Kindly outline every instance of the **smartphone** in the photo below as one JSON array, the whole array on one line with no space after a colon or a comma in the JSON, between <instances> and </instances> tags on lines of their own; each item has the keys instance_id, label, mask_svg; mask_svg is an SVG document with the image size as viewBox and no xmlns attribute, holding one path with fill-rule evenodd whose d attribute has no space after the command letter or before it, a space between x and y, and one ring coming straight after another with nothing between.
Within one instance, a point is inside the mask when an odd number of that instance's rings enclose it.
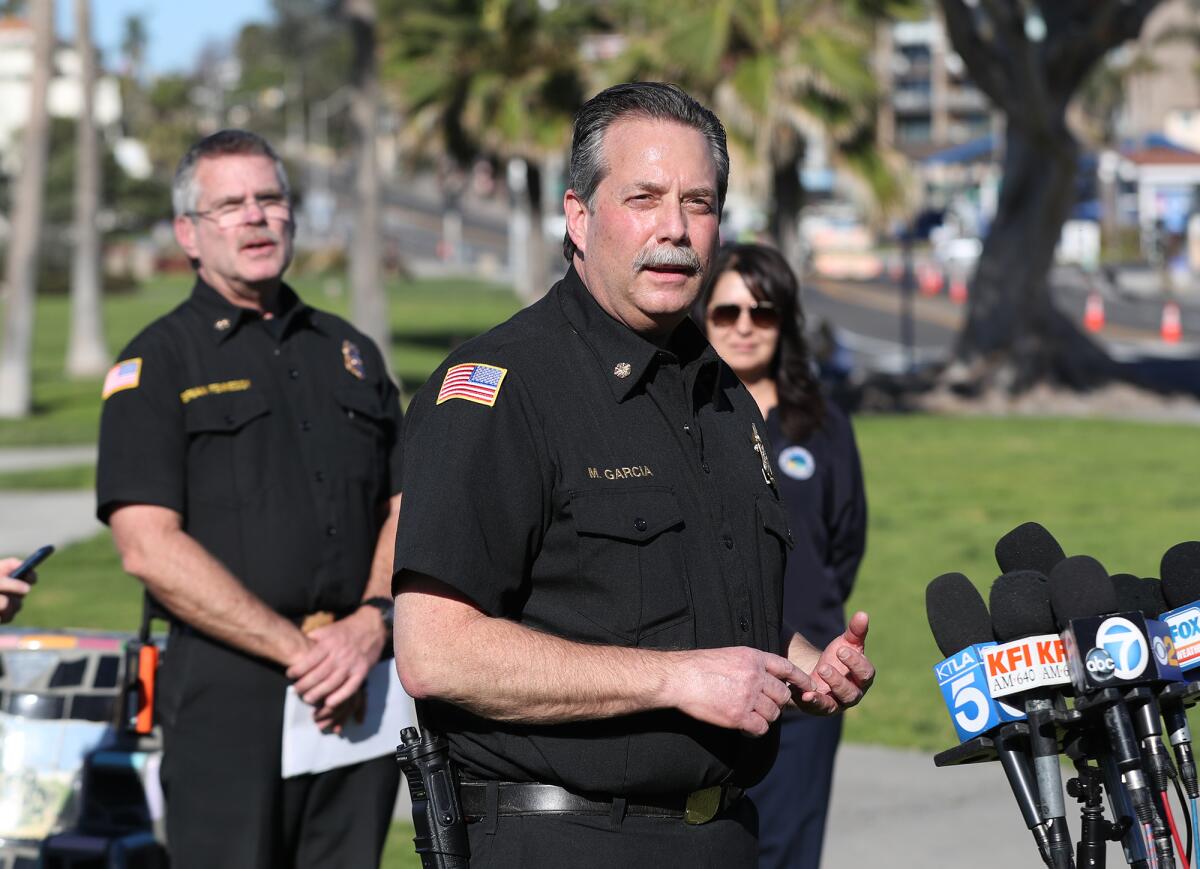
<instances>
[{"instance_id":1,"label":"smartphone","mask_svg":"<svg viewBox=\"0 0 1200 869\"><path fill-rule=\"evenodd\" d=\"M46 545L38 549L28 557L14 570L8 575L13 578L26 580L26 575L55 552L55 547L52 545Z\"/></svg>"}]
</instances>

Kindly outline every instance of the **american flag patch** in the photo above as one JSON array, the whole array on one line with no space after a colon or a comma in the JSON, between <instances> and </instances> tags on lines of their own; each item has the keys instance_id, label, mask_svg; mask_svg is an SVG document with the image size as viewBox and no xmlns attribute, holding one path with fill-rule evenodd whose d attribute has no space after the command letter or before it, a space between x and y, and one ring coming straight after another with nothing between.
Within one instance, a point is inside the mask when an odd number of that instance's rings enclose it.
<instances>
[{"instance_id":1,"label":"american flag patch","mask_svg":"<svg viewBox=\"0 0 1200 869\"><path fill-rule=\"evenodd\" d=\"M109 370L104 382L102 392L102 401L117 392L138 387L140 380L140 375L142 364L142 357L120 361Z\"/></svg>"},{"instance_id":2,"label":"american flag patch","mask_svg":"<svg viewBox=\"0 0 1200 869\"><path fill-rule=\"evenodd\" d=\"M436 405L457 398L492 407L495 403L503 381L507 373L507 369L481 363L464 363L452 367L447 371L437 397Z\"/></svg>"}]
</instances>

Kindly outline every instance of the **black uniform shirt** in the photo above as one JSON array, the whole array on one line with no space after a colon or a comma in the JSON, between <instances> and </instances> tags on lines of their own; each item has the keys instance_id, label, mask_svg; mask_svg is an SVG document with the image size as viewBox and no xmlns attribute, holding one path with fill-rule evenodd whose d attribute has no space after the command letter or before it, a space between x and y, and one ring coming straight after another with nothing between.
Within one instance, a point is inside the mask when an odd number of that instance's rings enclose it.
<instances>
[{"instance_id":1,"label":"black uniform shirt","mask_svg":"<svg viewBox=\"0 0 1200 869\"><path fill-rule=\"evenodd\" d=\"M747 645L778 652L783 565L789 538L785 515L764 469L761 419L750 396L689 320L681 325L663 351L614 320L600 308L572 269L540 302L456 351L414 398L406 420L405 507L398 534L395 566L437 578L461 591L486 613L576 641L656 649L687 649ZM554 783L576 791L609 794L682 793L728 780L747 781L759 777L774 757L775 738L752 740L669 711L544 727L483 720L446 704L430 703L422 711L427 723L450 734L452 752L469 778Z\"/></svg>"},{"instance_id":2,"label":"black uniform shirt","mask_svg":"<svg viewBox=\"0 0 1200 869\"><path fill-rule=\"evenodd\" d=\"M401 448L399 395L373 342L339 318L306 306L286 286L282 288L277 322L265 321L255 312L233 305L200 280L188 300L144 330L126 347L106 382L97 476L98 516L104 522L119 503L148 503L180 512L185 529L267 605L289 618L320 610L340 612L355 608L366 585L387 498L400 490Z\"/></svg>"},{"instance_id":3,"label":"black uniform shirt","mask_svg":"<svg viewBox=\"0 0 1200 869\"><path fill-rule=\"evenodd\" d=\"M769 412L766 422L774 452L772 458L781 493L796 540L786 567L784 594L784 620L787 626L796 630L820 649L845 630L844 604L851 591L866 545L867 509L861 466L850 421L836 405L827 401L824 423L800 444L790 442L782 432L777 408Z\"/></svg>"}]
</instances>

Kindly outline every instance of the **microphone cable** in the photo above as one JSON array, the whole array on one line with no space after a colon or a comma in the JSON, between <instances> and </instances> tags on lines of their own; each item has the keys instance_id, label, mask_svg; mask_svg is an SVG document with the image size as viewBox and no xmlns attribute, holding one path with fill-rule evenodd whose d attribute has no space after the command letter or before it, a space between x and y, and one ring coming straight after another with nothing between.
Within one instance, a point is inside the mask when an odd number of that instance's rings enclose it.
<instances>
[{"instance_id":1,"label":"microphone cable","mask_svg":"<svg viewBox=\"0 0 1200 869\"><path fill-rule=\"evenodd\" d=\"M1176 849L1178 854L1184 857L1184 866L1190 865L1190 860L1189 849L1185 849L1177 828L1172 809L1169 801L1168 792L1164 790L1159 794L1164 814L1174 840Z\"/></svg>"},{"instance_id":2,"label":"microphone cable","mask_svg":"<svg viewBox=\"0 0 1200 869\"><path fill-rule=\"evenodd\" d=\"M1200 838L1200 817L1196 808L1196 803L1195 799L1189 799L1190 807L1192 810L1192 822L1188 828L1188 849L1194 862L1200 862L1200 849L1192 850L1196 838Z\"/></svg>"}]
</instances>

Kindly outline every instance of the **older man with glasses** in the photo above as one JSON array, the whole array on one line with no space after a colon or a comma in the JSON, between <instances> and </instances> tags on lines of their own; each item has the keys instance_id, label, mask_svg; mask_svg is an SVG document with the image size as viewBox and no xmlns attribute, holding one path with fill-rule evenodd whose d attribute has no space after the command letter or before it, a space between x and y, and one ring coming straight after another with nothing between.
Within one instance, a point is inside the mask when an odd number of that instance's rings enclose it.
<instances>
[{"instance_id":1,"label":"older man with glasses","mask_svg":"<svg viewBox=\"0 0 1200 869\"><path fill-rule=\"evenodd\" d=\"M393 605L388 592L400 487L400 404L378 348L342 319L309 307L281 279L292 258L293 220L285 168L266 140L245 131L225 130L197 142L180 162L174 182L175 237L197 271L191 297L133 339L105 380L97 486L99 517L110 525L125 566L170 613L172 634L160 676L157 710L164 730L168 844L173 867L377 866L398 784L398 770L390 755L315 774L280 778L284 699L290 681L326 730L336 730L359 709L364 678L388 645Z\"/></svg>"}]
</instances>

